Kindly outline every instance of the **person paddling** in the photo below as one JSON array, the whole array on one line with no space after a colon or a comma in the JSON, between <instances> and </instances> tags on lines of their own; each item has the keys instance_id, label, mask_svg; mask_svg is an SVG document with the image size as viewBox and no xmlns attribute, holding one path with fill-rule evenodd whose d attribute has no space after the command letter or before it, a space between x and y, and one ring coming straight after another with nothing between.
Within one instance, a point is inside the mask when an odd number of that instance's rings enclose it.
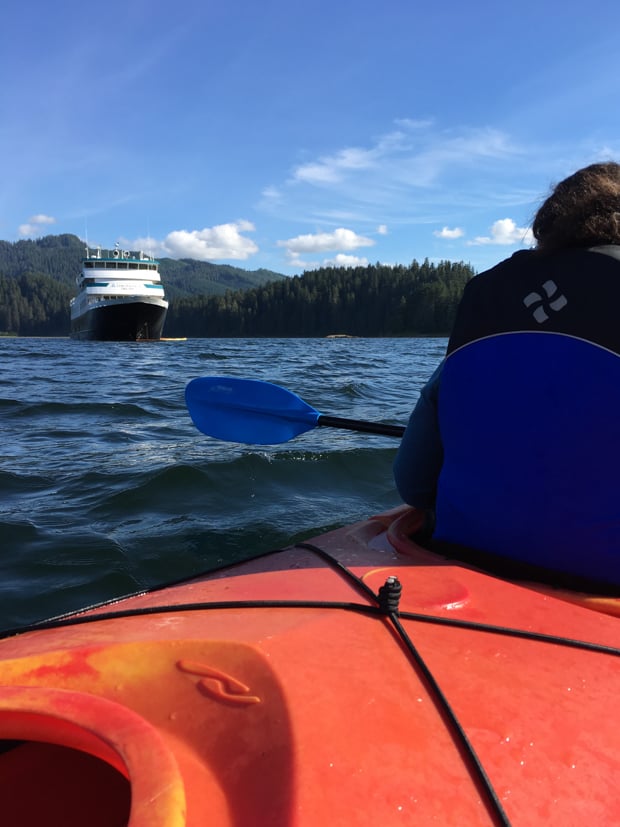
<instances>
[{"instance_id":1,"label":"person paddling","mask_svg":"<svg viewBox=\"0 0 620 827\"><path fill-rule=\"evenodd\" d=\"M476 561L493 561L551 581L620 586L620 503L616 474L620 463L620 219L620 163L610 162L587 165L556 185L535 216L532 229L538 245L533 250L521 251L470 281L464 290L445 358L421 392L394 462L394 479L403 501L436 515L431 545Z\"/></svg>"}]
</instances>

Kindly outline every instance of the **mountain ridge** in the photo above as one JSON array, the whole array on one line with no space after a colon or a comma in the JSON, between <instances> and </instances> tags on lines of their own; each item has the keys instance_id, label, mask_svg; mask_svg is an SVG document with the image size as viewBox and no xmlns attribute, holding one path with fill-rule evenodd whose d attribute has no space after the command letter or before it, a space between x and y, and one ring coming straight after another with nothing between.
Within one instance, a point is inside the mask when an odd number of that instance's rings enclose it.
<instances>
[{"instance_id":1,"label":"mountain ridge","mask_svg":"<svg viewBox=\"0 0 620 827\"><path fill-rule=\"evenodd\" d=\"M17 278L28 275L49 277L75 292L75 281L80 272L86 243L73 234L46 235L37 239L12 242L0 240L0 277ZM229 290L244 290L260 286L268 282L286 278L286 275L265 269L249 270L229 265L204 262L189 258L177 259L159 258L159 270L168 299L175 299L200 295L222 295Z\"/></svg>"}]
</instances>

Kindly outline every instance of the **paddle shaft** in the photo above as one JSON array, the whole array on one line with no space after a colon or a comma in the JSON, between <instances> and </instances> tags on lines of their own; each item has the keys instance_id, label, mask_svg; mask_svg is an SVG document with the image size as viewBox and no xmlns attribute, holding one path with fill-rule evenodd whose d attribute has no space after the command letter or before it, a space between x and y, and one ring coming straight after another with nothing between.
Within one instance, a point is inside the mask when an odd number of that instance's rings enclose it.
<instances>
[{"instance_id":1,"label":"paddle shaft","mask_svg":"<svg viewBox=\"0 0 620 827\"><path fill-rule=\"evenodd\" d=\"M403 426L389 425L379 423L342 418L320 414L318 418L317 425L337 428L373 434L397 437L399 438L403 436L405 429Z\"/></svg>"}]
</instances>

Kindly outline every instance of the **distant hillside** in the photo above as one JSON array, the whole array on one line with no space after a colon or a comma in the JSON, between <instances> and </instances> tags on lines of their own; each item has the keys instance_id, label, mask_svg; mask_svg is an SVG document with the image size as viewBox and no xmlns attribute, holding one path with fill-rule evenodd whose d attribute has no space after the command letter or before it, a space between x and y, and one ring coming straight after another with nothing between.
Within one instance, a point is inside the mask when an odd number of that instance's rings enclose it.
<instances>
[{"instance_id":1,"label":"distant hillside","mask_svg":"<svg viewBox=\"0 0 620 827\"><path fill-rule=\"evenodd\" d=\"M0 333L16 333L21 335L68 336L70 324L69 301L76 293L76 278L81 271L85 250L85 244L76 235L65 234L15 242L0 241ZM166 258L160 260L160 270L166 293L172 307L180 301L223 296L229 291L244 291L287 278L282 274L262 269L250 271L227 265L219 265L187 259L178 261Z\"/></svg>"},{"instance_id":2,"label":"distant hillside","mask_svg":"<svg viewBox=\"0 0 620 827\"><path fill-rule=\"evenodd\" d=\"M0 241L0 277L17 278L34 275L50 277L75 292L75 280L80 271L85 247L84 242L74 235L48 235L39 239L14 242ZM199 295L222 295L228 290L243 290L253 288L286 277L282 274L263 269L251 271L232 266L215 264L188 259L176 260L164 258L160 260L160 271L167 295L172 300Z\"/></svg>"},{"instance_id":3,"label":"distant hillside","mask_svg":"<svg viewBox=\"0 0 620 827\"><path fill-rule=\"evenodd\" d=\"M176 299L199 295L223 295L229 290L245 290L261 286L267 283L285 278L283 274L264 269L251 271L227 265L220 265L189 259L175 260L167 258L160 260L160 274L166 290L167 297L172 301Z\"/></svg>"}]
</instances>

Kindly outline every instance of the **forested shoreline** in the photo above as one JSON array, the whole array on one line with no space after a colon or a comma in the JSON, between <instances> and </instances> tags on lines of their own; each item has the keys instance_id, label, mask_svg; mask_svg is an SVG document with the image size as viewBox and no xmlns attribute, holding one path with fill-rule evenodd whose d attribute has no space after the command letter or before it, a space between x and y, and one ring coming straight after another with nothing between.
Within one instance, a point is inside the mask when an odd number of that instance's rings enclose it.
<instances>
[{"instance_id":1,"label":"forested shoreline","mask_svg":"<svg viewBox=\"0 0 620 827\"><path fill-rule=\"evenodd\" d=\"M469 264L444 261L433 264L426 259L421 263L392 266L379 264L350 268L325 267L290 277L268 271L246 271L191 261L171 262L168 278L162 265L160 270L170 305L163 335L171 337L314 337L334 334L373 337L431 335L446 335L451 329L459 299L466 283L475 273ZM75 293L66 274L79 272L84 246L75 236L45 237L37 242L0 243L0 333L27 336L67 336L70 328L69 301ZM196 280L201 286L210 281L217 282L215 291L194 293ZM242 289L222 289L225 282L234 287L242 283Z\"/></svg>"},{"instance_id":2,"label":"forested shoreline","mask_svg":"<svg viewBox=\"0 0 620 827\"><path fill-rule=\"evenodd\" d=\"M450 332L458 303L465 285L475 273L468 264L445 262L431 264L427 260L421 264L415 261L408 267L379 265L351 268L322 268L247 291L228 292L225 296L184 298L170 307L166 324L166 335L196 337L244 336L249 337L310 337L336 334L373 337L427 335L444 335Z\"/></svg>"}]
</instances>

